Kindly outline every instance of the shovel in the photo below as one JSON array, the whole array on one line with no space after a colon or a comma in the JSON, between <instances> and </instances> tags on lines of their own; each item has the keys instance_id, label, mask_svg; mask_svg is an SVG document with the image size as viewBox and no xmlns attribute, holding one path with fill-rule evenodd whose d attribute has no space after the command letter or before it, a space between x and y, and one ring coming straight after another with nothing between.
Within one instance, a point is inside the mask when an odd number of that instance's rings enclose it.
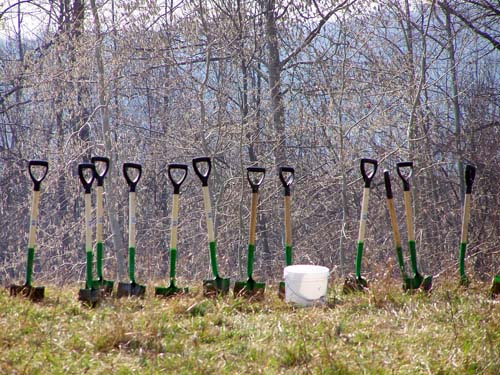
<instances>
[{"instance_id":1,"label":"shovel","mask_svg":"<svg viewBox=\"0 0 500 375\"><path fill-rule=\"evenodd\" d=\"M289 266L292 265L292 238L291 215L291 186L294 180L294 172L295 172L293 167L279 167L279 177L282 184L284 188L284 214L285 236L285 266ZM286 298L285 297L285 282L281 281L279 284L278 296L282 299Z\"/></svg>"},{"instance_id":2,"label":"shovel","mask_svg":"<svg viewBox=\"0 0 500 375\"><path fill-rule=\"evenodd\" d=\"M408 290L411 285L411 281L406 272L403 255L399 231L397 223L395 210L393 200L393 196L390 177L390 174L388 170L384 170L384 179L386 191L387 203L391 224L395 246L397 259L401 275L403 282L403 290Z\"/></svg>"},{"instance_id":3,"label":"shovel","mask_svg":"<svg viewBox=\"0 0 500 375\"><path fill-rule=\"evenodd\" d=\"M91 158L91 162L95 165L95 180L97 181L96 194L96 270L97 280L93 280L93 284L95 288L101 288L106 295L110 295L112 294L114 282L110 280L105 280L103 277L103 232L104 211L103 204L103 191L104 179L109 169L110 160L106 157L100 157L96 156ZM98 164L103 164L103 168L99 171Z\"/></svg>"},{"instance_id":4,"label":"shovel","mask_svg":"<svg viewBox=\"0 0 500 375\"><path fill-rule=\"evenodd\" d=\"M42 286L35 287L31 285L32 280L34 257L36 242L36 235L38 220L39 205L41 184L47 175L49 166L47 161L37 160L31 160L28 164L28 171L34 185L33 190L31 211L29 232L28 249L27 259L26 278L24 285L10 285L10 295L15 296L20 294L28 298L33 301L41 301L44 297L44 292L45 288ZM33 167L43 167L43 172L38 179L34 174Z\"/></svg>"},{"instance_id":5,"label":"shovel","mask_svg":"<svg viewBox=\"0 0 500 375\"><path fill-rule=\"evenodd\" d=\"M362 291L369 287L366 279L361 276L361 267L363 251L367 217L369 197L371 183L377 170L378 164L378 160L362 158L360 162L360 170L364 181L364 185L362 201L362 208L360 218L360 222L357 245L357 252L354 277L349 277L345 280L343 292ZM370 173L367 173L366 168L367 163L371 165L372 169Z\"/></svg>"},{"instance_id":6,"label":"shovel","mask_svg":"<svg viewBox=\"0 0 500 375\"><path fill-rule=\"evenodd\" d=\"M258 190L264 179L266 170L261 167L247 167L247 178L252 190L251 212L250 219L249 238L247 258L247 273L248 279L245 281L236 281L233 290L235 297L242 297L258 299L262 299L265 291L265 283L255 281L252 276L253 274L254 256L256 237L257 211L258 199ZM251 175L258 176L256 180L252 179Z\"/></svg>"},{"instance_id":7,"label":"shovel","mask_svg":"<svg viewBox=\"0 0 500 375\"><path fill-rule=\"evenodd\" d=\"M407 229L408 233L408 242L410 254L410 261L413 274L413 278L410 278L410 289L417 289L421 287L425 291L430 291L432 288L432 276L422 276L418 270L415 239L413 221L411 200L410 185L409 180L413 172L413 162L399 162L396 166L397 172L403 183L403 191L405 211ZM407 170L406 174L403 170Z\"/></svg>"},{"instance_id":8,"label":"shovel","mask_svg":"<svg viewBox=\"0 0 500 375\"><path fill-rule=\"evenodd\" d=\"M181 288L177 287L175 282L176 272L177 242L178 216L179 208L179 202L180 188L186 177L188 172L188 166L184 164L168 164L168 176L174 188L172 208L171 221L170 244L170 271L169 275L170 279L170 285L167 287L155 287L155 295L161 297L167 297L179 294L184 294L189 292L189 288ZM181 170L183 173L177 181L172 174L172 170Z\"/></svg>"},{"instance_id":9,"label":"shovel","mask_svg":"<svg viewBox=\"0 0 500 375\"><path fill-rule=\"evenodd\" d=\"M459 253L459 265L460 281L460 285L466 287L471 283L465 273L465 257L468 240L468 227L470 219L470 206L472 190L472 186L474 181L476 169L473 165L467 165L465 171L465 177L466 191L464 201L463 213L463 217L461 231L461 237Z\"/></svg>"},{"instance_id":10,"label":"shovel","mask_svg":"<svg viewBox=\"0 0 500 375\"><path fill-rule=\"evenodd\" d=\"M144 297L146 289L144 285L137 284L135 280L135 258L136 236L136 187L142 175L142 167L140 164L132 163L123 163L123 174L129 187L129 237L128 254L129 276L130 282L126 283L121 281L118 285L117 292L117 298L134 296L137 297ZM137 175L133 180L128 172L131 170L137 170Z\"/></svg>"},{"instance_id":11,"label":"shovel","mask_svg":"<svg viewBox=\"0 0 500 375\"><path fill-rule=\"evenodd\" d=\"M78 300L89 306L94 307L98 304L101 298L101 293L100 288L94 288L92 271L93 265L92 231L92 223L91 214L92 210L91 201L91 189L96 173L94 164L90 163L83 163L78 165L78 172L80 180L84 188L85 206L85 241L86 263L86 277L85 288L79 290ZM86 171L90 171L87 175L90 177L86 178Z\"/></svg>"},{"instance_id":12,"label":"shovel","mask_svg":"<svg viewBox=\"0 0 500 375\"><path fill-rule=\"evenodd\" d=\"M212 212L211 200L208 185L208 181L211 170L211 159L208 157L200 157L192 160L193 168L196 174L200 179L202 183L202 187L205 213L207 225L210 259L212 272L214 279L203 280L203 295L207 297L217 296L218 294L225 295L229 292L230 284L230 278L221 278L218 272L216 253L216 245ZM207 167L206 172L203 174L198 165L205 163Z\"/></svg>"}]
</instances>

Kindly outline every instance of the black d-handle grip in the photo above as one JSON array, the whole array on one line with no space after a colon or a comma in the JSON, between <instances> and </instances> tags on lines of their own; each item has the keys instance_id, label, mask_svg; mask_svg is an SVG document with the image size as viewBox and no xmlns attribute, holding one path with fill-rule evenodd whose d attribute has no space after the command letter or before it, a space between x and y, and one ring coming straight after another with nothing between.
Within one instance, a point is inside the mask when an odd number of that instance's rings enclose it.
<instances>
[{"instance_id":1,"label":"black d-handle grip","mask_svg":"<svg viewBox=\"0 0 500 375\"><path fill-rule=\"evenodd\" d=\"M179 194L180 192L180 187L186 178L188 173L188 166L185 164L169 164L168 167L168 176L174 188L174 194ZM172 174L172 170L181 170L184 172L181 177L177 180L175 180Z\"/></svg>"},{"instance_id":2,"label":"black d-handle grip","mask_svg":"<svg viewBox=\"0 0 500 375\"><path fill-rule=\"evenodd\" d=\"M211 161L210 157L197 157L192 160L192 162L193 168L196 174L200 179L202 183L202 186L208 186L208 181L211 170ZM206 173L202 173L199 168L199 164L203 164L201 163L205 163L207 164L207 168Z\"/></svg>"},{"instance_id":3,"label":"black d-handle grip","mask_svg":"<svg viewBox=\"0 0 500 375\"><path fill-rule=\"evenodd\" d=\"M34 186L33 190L36 191L40 191L41 183L45 178L48 172L49 166L48 161L40 160L30 160L28 163L28 168L29 174L33 182ZM44 171L40 178L36 178L36 177L33 173L32 167L43 167Z\"/></svg>"},{"instance_id":4,"label":"black d-handle grip","mask_svg":"<svg viewBox=\"0 0 500 375\"><path fill-rule=\"evenodd\" d=\"M80 180L84 188L85 192L85 194L90 194L93 181L94 181L96 173L95 170L95 165L92 163L82 163L78 165L78 172ZM83 173L87 170L90 170L91 172L88 179L85 177L85 173Z\"/></svg>"},{"instance_id":5,"label":"black d-handle grip","mask_svg":"<svg viewBox=\"0 0 500 375\"><path fill-rule=\"evenodd\" d=\"M253 194L254 193L258 193L259 187L262 183L264 179L266 171L266 169L262 167L247 167L247 179L252 189ZM251 178L251 174L261 174L260 179L259 177L256 181Z\"/></svg>"},{"instance_id":6,"label":"black d-handle grip","mask_svg":"<svg viewBox=\"0 0 500 375\"><path fill-rule=\"evenodd\" d=\"M407 162L400 162L396 164L396 166L397 172L403 183L403 190L405 191L409 191L410 187L409 180L413 173L413 162L409 161ZM406 174L402 173L404 168L408 168L408 173Z\"/></svg>"},{"instance_id":7,"label":"black d-handle grip","mask_svg":"<svg viewBox=\"0 0 500 375\"><path fill-rule=\"evenodd\" d=\"M388 170L384 170L384 180L386 192L386 195L387 199L393 199L393 195L390 177L390 173Z\"/></svg>"},{"instance_id":8,"label":"black d-handle grip","mask_svg":"<svg viewBox=\"0 0 500 375\"><path fill-rule=\"evenodd\" d=\"M466 193L467 194L471 194L472 192L472 188L475 177L476 169L476 167L471 165L466 165L465 172Z\"/></svg>"},{"instance_id":9,"label":"black d-handle grip","mask_svg":"<svg viewBox=\"0 0 500 375\"><path fill-rule=\"evenodd\" d=\"M95 169L96 173L95 178L97 181L97 186L103 186L104 182L104 179L107 174L109 169L110 159L106 157L95 156L91 158L91 163L92 163L96 166ZM104 170L103 168L101 172L100 173L97 167L97 163L101 163L104 164Z\"/></svg>"},{"instance_id":10,"label":"black d-handle grip","mask_svg":"<svg viewBox=\"0 0 500 375\"><path fill-rule=\"evenodd\" d=\"M365 185L366 188L370 188L371 182L375 175L378 167L378 161L374 159L362 158L360 161L360 169ZM367 173L366 168L367 163L368 164L372 165L372 169L370 173Z\"/></svg>"},{"instance_id":11,"label":"black d-handle grip","mask_svg":"<svg viewBox=\"0 0 500 375\"><path fill-rule=\"evenodd\" d=\"M280 167L279 170L279 177L281 181L284 188L284 195L286 196L290 196L290 187L294 181L294 175L295 171L293 167L289 167L285 166L286 167ZM288 174L287 178L284 174Z\"/></svg>"},{"instance_id":12,"label":"black d-handle grip","mask_svg":"<svg viewBox=\"0 0 500 375\"><path fill-rule=\"evenodd\" d=\"M126 180L130 190L128 191L132 192L136 192L136 187L141 177L142 173L142 167L140 164L134 163L124 163L123 166L123 174ZM132 180L129 174L129 170L132 170L130 169L134 169L138 171L136 178Z\"/></svg>"}]
</instances>

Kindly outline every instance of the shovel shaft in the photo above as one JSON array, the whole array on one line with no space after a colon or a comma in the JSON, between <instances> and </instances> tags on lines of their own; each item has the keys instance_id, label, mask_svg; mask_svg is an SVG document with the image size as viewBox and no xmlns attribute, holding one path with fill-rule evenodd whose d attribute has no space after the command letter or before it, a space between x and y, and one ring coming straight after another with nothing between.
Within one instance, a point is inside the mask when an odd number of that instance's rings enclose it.
<instances>
[{"instance_id":1,"label":"shovel shaft","mask_svg":"<svg viewBox=\"0 0 500 375\"><path fill-rule=\"evenodd\" d=\"M459 254L459 268L460 276L462 277L466 277L465 270L465 256L466 252L467 244L466 242L462 242L460 245Z\"/></svg>"},{"instance_id":2,"label":"shovel shaft","mask_svg":"<svg viewBox=\"0 0 500 375\"><path fill-rule=\"evenodd\" d=\"M92 243L92 225L91 214L92 210L91 203L91 196L90 192L84 194L85 204L85 240L86 262L86 282L87 288L91 288L92 284L92 268L93 264Z\"/></svg>"},{"instance_id":3,"label":"shovel shaft","mask_svg":"<svg viewBox=\"0 0 500 375\"><path fill-rule=\"evenodd\" d=\"M251 245L255 246L256 238L256 232L257 216L258 194L257 192L253 192L252 194L251 209L250 226L249 231L249 245Z\"/></svg>"},{"instance_id":4,"label":"shovel shaft","mask_svg":"<svg viewBox=\"0 0 500 375\"><path fill-rule=\"evenodd\" d=\"M462 222L461 235L461 243L467 243L468 241L468 228L470 220L470 208L471 194L467 194L465 195L464 204L464 210Z\"/></svg>"},{"instance_id":5,"label":"shovel shaft","mask_svg":"<svg viewBox=\"0 0 500 375\"><path fill-rule=\"evenodd\" d=\"M284 207L285 219L284 217L285 225L285 246L292 246L292 235L291 214L291 197L289 196L285 196L284 199Z\"/></svg>"},{"instance_id":6,"label":"shovel shaft","mask_svg":"<svg viewBox=\"0 0 500 375\"><path fill-rule=\"evenodd\" d=\"M40 199L40 191L33 191L32 202L30 217L29 237L28 242L28 248L34 248L36 241L36 235L38 224L39 201Z\"/></svg>"},{"instance_id":7,"label":"shovel shaft","mask_svg":"<svg viewBox=\"0 0 500 375\"><path fill-rule=\"evenodd\" d=\"M175 280L176 274L176 266L177 250L174 248L170 248L170 271L169 276L171 280Z\"/></svg>"},{"instance_id":8,"label":"shovel shaft","mask_svg":"<svg viewBox=\"0 0 500 375\"><path fill-rule=\"evenodd\" d=\"M102 269L103 247L103 186L98 185L96 188L96 271L97 277L100 281L102 278Z\"/></svg>"},{"instance_id":9,"label":"shovel shaft","mask_svg":"<svg viewBox=\"0 0 500 375\"><path fill-rule=\"evenodd\" d=\"M215 278L219 277L216 255L216 247L214 227L210 195L208 185L202 187L203 195L205 212L208 234L209 249L210 255L210 260L212 271Z\"/></svg>"},{"instance_id":10,"label":"shovel shaft","mask_svg":"<svg viewBox=\"0 0 500 375\"><path fill-rule=\"evenodd\" d=\"M412 212L411 199L411 194L409 190L407 191L403 191L403 192L405 211L406 222L408 235L408 241L413 241L415 240L414 231L413 216Z\"/></svg>"},{"instance_id":11,"label":"shovel shaft","mask_svg":"<svg viewBox=\"0 0 500 375\"><path fill-rule=\"evenodd\" d=\"M177 247L177 240L178 224L179 202L179 194L173 194L173 198L172 209L171 218L170 239L170 249L176 249Z\"/></svg>"},{"instance_id":12,"label":"shovel shaft","mask_svg":"<svg viewBox=\"0 0 500 375\"><path fill-rule=\"evenodd\" d=\"M401 243L398 225L397 226L397 221L395 212L393 199L389 199L388 198L387 203L393 234L396 249L397 248L401 248Z\"/></svg>"},{"instance_id":13,"label":"shovel shaft","mask_svg":"<svg viewBox=\"0 0 500 375\"><path fill-rule=\"evenodd\" d=\"M27 286L31 286L33 270L34 256L35 249L33 247L29 247L28 249L27 260L26 279L26 284Z\"/></svg>"},{"instance_id":14,"label":"shovel shaft","mask_svg":"<svg viewBox=\"0 0 500 375\"><path fill-rule=\"evenodd\" d=\"M292 246L286 245L285 246L285 262L286 266L288 266L292 265L293 260L292 255Z\"/></svg>"},{"instance_id":15,"label":"shovel shaft","mask_svg":"<svg viewBox=\"0 0 500 375\"><path fill-rule=\"evenodd\" d=\"M102 242L103 238L103 187L101 186L97 186L96 189L96 239L97 243Z\"/></svg>"},{"instance_id":16,"label":"shovel shaft","mask_svg":"<svg viewBox=\"0 0 500 375\"><path fill-rule=\"evenodd\" d=\"M204 186L202 187L204 202L205 214L206 218L208 235L208 242L210 243L215 241L215 235L213 218L211 202L209 190L208 186Z\"/></svg>"},{"instance_id":17,"label":"shovel shaft","mask_svg":"<svg viewBox=\"0 0 500 375\"><path fill-rule=\"evenodd\" d=\"M96 275L98 279L98 280L102 280L103 274L102 270L103 250L103 243L99 241L96 245Z\"/></svg>"},{"instance_id":18,"label":"shovel shaft","mask_svg":"<svg viewBox=\"0 0 500 375\"><path fill-rule=\"evenodd\" d=\"M129 259L129 278L132 283L135 283L135 247L129 247L128 251Z\"/></svg>"},{"instance_id":19,"label":"shovel shaft","mask_svg":"<svg viewBox=\"0 0 500 375\"><path fill-rule=\"evenodd\" d=\"M248 247L247 267L247 274L248 278L252 278L253 272L254 261L254 257L255 245L253 244L249 244Z\"/></svg>"},{"instance_id":20,"label":"shovel shaft","mask_svg":"<svg viewBox=\"0 0 500 375\"><path fill-rule=\"evenodd\" d=\"M219 276L217 264L216 255L216 243L214 242L210 242L209 245L210 255L211 269L212 267L213 276L216 278L220 277Z\"/></svg>"},{"instance_id":21,"label":"shovel shaft","mask_svg":"<svg viewBox=\"0 0 500 375\"><path fill-rule=\"evenodd\" d=\"M36 235L38 223L38 211L40 192L39 190L33 190L32 203L30 218L29 234L28 243L27 265L26 272L26 285L30 286L32 279L34 258L36 239Z\"/></svg>"},{"instance_id":22,"label":"shovel shaft","mask_svg":"<svg viewBox=\"0 0 500 375\"><path fill-rule=\"evenodd\" d=\"M86 251L86 289L91 289L92 287L92 278L93 280L92 272L93 258L92 249L88 250L87 248Z\"/></svg>"},{"instance_id":23,"label":"shovel shaft","mask_svg":"<svg viewBox=\"0 0 500 375\"><path fill-rule=\"evenodd\" d=\"M364 241L366 228L367 217L368 209L369 198L370 188L366 186L363 190L362 204L362 208L360 218L360 223L358 235L358 243Z\"/></svg>"},{"instance_id":24,"label":"shovel shaft","mask_svg":"<svg viewBox=\"0 0 500 375\"><path fill-rule=\"evenodd\" d=\"M357 246L356 266L355 269L356 278L361 278L361 265L362 261L363 249L364 244L362 241L358 241Z\"/></svg>"},{"instance_id":25,"label":"shovel shaft","mask_svg":"<svg viewBox=\"0 0 500 375\"><path fill-rule=\"evenodd\" d=\"M470 217L470 203L471 193L466 193L464 201L464 210L462 223L461 234L461 238L459 252L459 270L461 278L466 278L465 269L465 258L468 239L468 228Z\"/></svg>"},{"instance_id":26,"label":"shovel shaft","mask_svg":"<svg viewBox=\"0 0 500 375\"><path fill-rule=\"evenodd\" d=\"M286 266L292 265L293 260L292 257L292 239L291 216L291 195L285 195L284 200L285 222L285 262Z\"/></svg>"},{"instance_id":27,"label":"shovel shaft","mask_svg":"<svg viewBox=\"0 0 500 375\"><path fill-rule=\"evenodd\" d=\"M418 275L419 275L417 263L416 249L416 245L414 240L410 240L408 241L410 256L411 270L412 270L414 277Z\"/></svg>"},{"instance_id":28,"label":"shovel shaft","mask_svg":"<svg viewBox=\"0 0 500 375\"><path fill-rule=\"evenodd\" d=\"M403 277L404 279L407 275L406 274L405 264L404 266L404 260L403 255L402 248L400 245L396 247L396 253L398 264L401 274Z\"/></svg>"},{"instance_id":29,"label":"shovel shaft","mask_svg":"<svg viewBox=\"0 0 500 375\"><path fill-rule=\"evenodd\" d=\"M136 225L137 221L136 216L136 193L134 192L129 192L129 248L134 248L135 250L136 244Z\"/></svg>"}]
</instances>

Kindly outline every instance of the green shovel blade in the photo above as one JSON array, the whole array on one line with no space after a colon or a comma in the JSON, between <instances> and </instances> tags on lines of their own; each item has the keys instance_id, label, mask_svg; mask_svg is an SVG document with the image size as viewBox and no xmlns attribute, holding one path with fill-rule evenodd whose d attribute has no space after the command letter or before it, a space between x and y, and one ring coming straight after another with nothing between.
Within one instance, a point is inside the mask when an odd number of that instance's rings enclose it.
<instances>
[{"instance_id":1,"label":"green shovel blade","mask_svg":"<svg viewBox=\"0 0 500 375\"><path fill-rule=\"evenodd\" d=\"M265 283L257 282L251 278L246 281L239 281L235 282L233 292L235 297L240 297L249 298L253 299L260 300L264 298L265 287Z\"/></svg>"},{"instance_id":2,"label":"green shovel blade","mask_svg":"<svg viewBox=\"0 0 500 375\"><path fill-rule=\"evenodd\" d=\"M172 283L167 287L155 287L155 296L160 297L170 297L181 294L185 294L189 293L189 288L186 287L182 288L176 286L174 282L170 282Z\"/></svg>"},{"instance_id":3,"label":"green shovel blade","mask_svg":"<svg viewBox=\"0 0 500 375\"><path fill-rule=\"evenodd\" d=\"M108 296L112 294L114 285L114 281L110 280L100 279L96 280L92 280L92 288L97 289L101 289L104 294L104 295L108 295Z\"/></svg>"}]
</instances>

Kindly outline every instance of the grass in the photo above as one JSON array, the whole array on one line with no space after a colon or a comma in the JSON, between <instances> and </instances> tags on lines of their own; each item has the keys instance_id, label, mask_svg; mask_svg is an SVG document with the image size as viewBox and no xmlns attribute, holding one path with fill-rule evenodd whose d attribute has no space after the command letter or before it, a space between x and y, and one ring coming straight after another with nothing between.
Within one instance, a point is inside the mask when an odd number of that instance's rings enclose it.
<instances>
[{"instance_id":1,"label":"grass","mask_svg":"<svg viewBox=\"0 0 500 375\"><path fill-rule=\"evenodd\" d=\"M277 299L277 287L267 289L265 301L254 303L232 298L213 300L204 299L200 293L166 300L159 300L149 295L143 300L106 300L96 309L83 307L76 299L78 285L62 289L46 287L46 297L43 302L35 304L21 298L11 298L5 290L0 291L0 374L295 374L500 374L500 304L486 298L488 285L478 285L466 291L450 283L437 285L431 295L402 293L396 283L373 284L369 292L342 296L339 283L331 286L327 306L303 308L288 305ZM149 293L154 285L148 285Z\"/></svg>"}]
</instances>

